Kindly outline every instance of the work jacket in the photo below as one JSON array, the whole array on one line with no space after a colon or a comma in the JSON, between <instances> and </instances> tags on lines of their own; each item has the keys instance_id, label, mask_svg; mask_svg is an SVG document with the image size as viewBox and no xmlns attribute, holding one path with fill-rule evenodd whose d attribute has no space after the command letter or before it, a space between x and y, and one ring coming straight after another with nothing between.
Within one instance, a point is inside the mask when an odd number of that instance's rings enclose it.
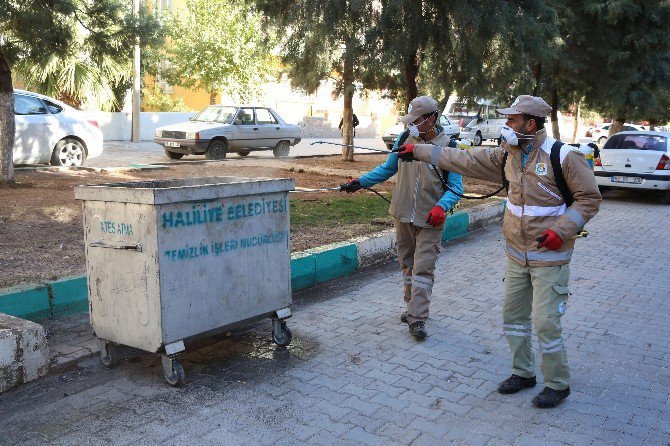
<instances>
[{"instance_id":1,"label":"work jacket","mask_svg":"<svg viewBox=\"0 0 670 446\"><path fill-rule=\"evenodd\" d=\"M436 204L446 211L452 209L460 198L446 189L436 171L444 177L444 172L434 168L428 163L420 162L408 163L399 161L396 153L392 151L384 163L359 178L361 185L365 187L370 187L386 180L397 173L397 180L389 212L392 216L402 222L411 223L419 227L433 228L433 226L426 222L426 216ZM462 194L463 188L461 175L451 171L447 176L447 183L451 189ZM449 144L450 137L441 132L426 146L440 148ZM425 141L410 136L405 143L410 144L425 143ZM394 145L396 149L400 135ZM438 227L444 228L444 223Z\"/></svg>"},{"instance_id":2,"label":"work jacket","mask_svg":"<svg viewBox=\"0 0 670 446\"><path fill-rule=\"evenodd\" d=\"M546 129L537 132L532 141L532 148L524 164L521 148L504 143L502 147L479 147L466 150L436 147L424 144L417 145L414 150L415 158L464 175L489 181L502 182L502 161L505 151L509 153L505 166L505 176L510 181L503 226L507 255L518 264L526 266L547 266L567 264L571 258L575 241L572 239L597 212L602 199L598 189L594 175L583 154L575 147L565 144L560 149L560 161L565 181L574 198L574 203L568 208L555 181L550 159L551 147L557 141L547 136ZM537 248L537 239L548 228L557 233L564 242L559 251L552 251L545 248Z\"/></svg>"}]
</instances>

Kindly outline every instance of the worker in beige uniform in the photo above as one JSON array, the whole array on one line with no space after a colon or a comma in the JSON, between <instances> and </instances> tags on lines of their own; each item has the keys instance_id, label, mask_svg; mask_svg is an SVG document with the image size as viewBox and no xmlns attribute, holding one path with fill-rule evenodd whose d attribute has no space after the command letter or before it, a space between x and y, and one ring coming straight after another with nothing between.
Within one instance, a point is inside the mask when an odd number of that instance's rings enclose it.
<instances>
[{"instance_id":1,"label":"worker in beige uniform","mask_svg":"<svg viewBox=\"0 0 670 446\"><path fill-rule=\"evenodd\" d=\"M341 191L354 192L363 187L367 188L384 181L397 173L397 180L389 212L395 219L397 254L404 278L404 299L408 306L399 319L408 324L409 332L417 339L423 339L428 336L425 323L429 316L429 308L434 280L435 264L440 252L441 237L445 224L445 213L455 206L460 198L444 186L444 180L452 191L462 194L462 176L456 173L441 171L427 163L400 163L395 152L391 152L385 162L358 178L341 185ZM418 96L410 102L407 114L400 120L409 127L406 141L416 143L428 143L437 147L457 144L451 138L438 128L439 106L436 100L427 96ZM394 143L394 150L404 138L402 133Z\"/></svg>"},{"instance_id":2,"label":"worker in beige uniform","mask_svg":"<svg viewBox=\"0 0 670 446\"><path fill-rule=\"evenodd\" d=\"M536 407L555 407L570 394L570 377L560 318L565 314L568 297L569 266L575 243L573 238L598 211L601 199L594 175L582 152L547 135L543 125L551 108L541 97L522 95L517 98L511 106L497 111L507 116L507 125L502 132L502 147L484 147L465 150L441 148L423 144L401 146L398 156L402 159L426 161L445 169L480 179L499 182L503 176L510 182L503 226L508 260L505 273L505 295L503 307L503 330L512 353L512 375L499 384L498 391L503 394L510 394L536 385L534 357L531 340L533 322L541 349L541 366L545 387L532 401ZM553 151L563 174L558 175L551 161ZM570 198L561 195L568 189Z\"/></svg>"}]
</instances>

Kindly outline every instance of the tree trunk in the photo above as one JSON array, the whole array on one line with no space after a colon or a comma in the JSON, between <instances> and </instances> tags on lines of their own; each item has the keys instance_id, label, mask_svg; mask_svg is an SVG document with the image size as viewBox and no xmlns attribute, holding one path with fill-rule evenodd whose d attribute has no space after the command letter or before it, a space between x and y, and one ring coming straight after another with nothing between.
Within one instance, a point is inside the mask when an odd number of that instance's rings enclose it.
<instances>
[{"instance_id":1,"label":"tree trunk","mask_svg":"<svg viewBox=\"0 0 670 446\"><path fill-rule=\"evenodd\" d=\"M539 64L536 64L533 70L533 75L535 82L535 84L532 95L537 96L539 88L540 79L542 70L542 66L541 63L537 63Z\"/></svg>"},{"instance_id":2,"label":"tree trunk","mask_svg":"<svg viewBox=\"0 0 670 446\"><path fill-rule=\"evenodd\" d=\"M353 96L355 89L353 82L353 59L349 56L348 51L345 51L344 59L342 80L344 85L343 92L343 111L342 142L342 159L345 161L354 161L353 134Z\"/></svg>"},{"instance_id":3,"label":"tree trunk","mask_svg":"<svg viewBox=\"0 0 670 446\"><path fill-rule=\"evenodd\" d=\"M218 94L218 90L214 90L210 91L210 105L215 105L216 103L217 98Z\"/></svg>"},{"instance_id":4,"label":"tree trunk","mask_svg":"<svg viewBox=\"0 0 670 446\"><path fill-rule=\"evenodd\" d=\"M649 131L654 131L658 124L658 121L654 119L650 119L649 122Z\"/></svg>"},{"instance_id":5,"label":"tree trunk","mask_svg":"<svg viewBox=\"0 0 670 446\"><path fill-rule=\"evenodd\" d=\"M626 118L625 116L618 116L613 120L612 124L609 129L608 137L610 137L615 134L623 130L623 128Z\"/></svg>"},{"instance_id":6,"label":"tree trunk","mask_svg":"<svg viewBox=\"0 0 670 446\"><path fill-rule=\"evenodd\" d=\"M580 116L581 108L581 100L578 100L574 105L574 113L573 130L571 139L571 143L575 143L577 137L579 125Z\"/></svg>"},{"instance_id":7,"label":"tree trunk","mask_svg":"<svg viewBox=\"0 0 670 446\"><path fill-rule=\"evenodd\" d=\"M14 181L13 151L15 132L14 101L11 70L9 64L4 55L0 50L0 183Z\"/></svg>"},{"instance_id":8,"label":"tree trunk","mask_svg":"<svg viewBox=\"0 0 670 446\"><path fill-rule=\"evenodd\" d=\"M418 96L417 78L419 70L420 60L420 51L418 48L408 56L405 62L404 70L406 89L406 94L405 111L406 111L411 100Z\"/></svg>"},{"instance_id":9,"label":"tree trunk","mask_svg":"<svg viewBox=\"0 0 670 446\"><path fill-rule=\"evenodd\" d=\"M550 115L551 117L551 121L553 132L553 136L556 140L560 140L560 131L558 119L558 113L559 99L557 89L554 87L552 90L551 100L551 104L552 110Z\"/></svg>"}]
</instances>

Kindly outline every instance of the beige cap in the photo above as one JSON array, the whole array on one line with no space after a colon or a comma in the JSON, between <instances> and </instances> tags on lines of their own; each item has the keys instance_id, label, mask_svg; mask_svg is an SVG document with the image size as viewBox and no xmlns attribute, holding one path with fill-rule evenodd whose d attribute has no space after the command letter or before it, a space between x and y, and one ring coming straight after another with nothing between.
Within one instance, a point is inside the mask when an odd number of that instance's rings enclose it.
<instances>
[{"instance_id":1,"label":"beige cap","mask_svg":"<svg viewBox=\"0 0 670 446\"><path fill-rule=\"evenodd\" d=\"M497 112L504 115L523 114L527 114L539 117L545 117L550 113L552 109L542 98L529 95L519 95L509 108L501 109L497 109Z\"/></svg>"},{"instance_id":2,"label":"beige cap","mask_svg":"<svg viewBox=\"0 0 670 446\"><path fill-rule=\"evenodd\" d=\"M439 107L437 101L430 97L426 96L420 96L413 99L408 106L407 114L400 119L401 122L407 125L411 124L423 115L437 111Z\"/></svg>"}]
</instances>

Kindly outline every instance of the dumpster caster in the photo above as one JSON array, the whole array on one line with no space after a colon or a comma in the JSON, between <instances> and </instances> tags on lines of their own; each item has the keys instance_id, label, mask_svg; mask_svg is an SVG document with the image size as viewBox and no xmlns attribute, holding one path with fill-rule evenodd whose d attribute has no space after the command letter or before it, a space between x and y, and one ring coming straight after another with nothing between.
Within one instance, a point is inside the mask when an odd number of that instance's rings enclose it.
<instances>
[{"instance_id":1,"label":"dumpster caster","mask_svg":"<svg viewBox=\"0 0 670 446\"><path fill-rule=\"evenodd\" d=\"M292 334L285 321L276 319L272 319L272 337L274 342L279 346L287 346L291 343L292 339Z\"/></svg>"},{"instance_id":2,"label":"dumpster caster","mask_svg":"<svg viewBox=\"0 0 670 446\"><path fill-rule=\"evenodd\" d=\"M185 382L185 373L182 365L175 359L165 356L162 357L162 362L164 370L164 377L167 383L174 387L183 387Z\"/></svg>"},{"instance_id":3,"label":"dumpster caster","mask_svg":"<svg viewBox=\"0 0 670 446\"><path fill-rule=\"evenodd\" d=\"M102 364L107 368L111 368L115 367L120 363L119 358L117 350L115 343L103 340L100 340L101 345L100 348L100 355Z\"/></svg>"}]
</instances>

